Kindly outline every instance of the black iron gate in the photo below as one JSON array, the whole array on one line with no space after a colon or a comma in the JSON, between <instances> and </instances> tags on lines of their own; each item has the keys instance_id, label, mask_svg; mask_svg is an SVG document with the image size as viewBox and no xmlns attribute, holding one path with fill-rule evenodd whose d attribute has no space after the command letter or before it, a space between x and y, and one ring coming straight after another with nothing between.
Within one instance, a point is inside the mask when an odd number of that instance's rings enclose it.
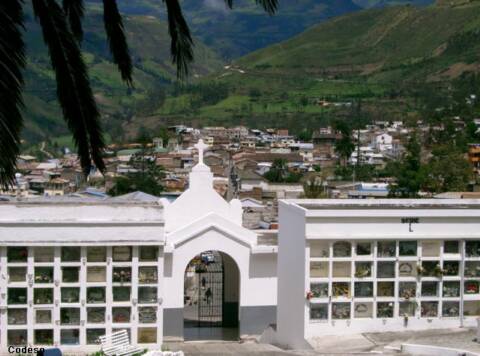
<instances>
[{"instance_id":1,"label":"black iron gate","mask_svg":"<svg viewBox=\"0 0 480 356\"><path fill-rule=\"evenodd\" d=\"M224 288L224 268L222 259L220 254L214 252L209 255L209 259L204 259L203 263L197 267L196 271L198 282L198 327L221 327L223 320Z\"/></svg>"}]
</instances>

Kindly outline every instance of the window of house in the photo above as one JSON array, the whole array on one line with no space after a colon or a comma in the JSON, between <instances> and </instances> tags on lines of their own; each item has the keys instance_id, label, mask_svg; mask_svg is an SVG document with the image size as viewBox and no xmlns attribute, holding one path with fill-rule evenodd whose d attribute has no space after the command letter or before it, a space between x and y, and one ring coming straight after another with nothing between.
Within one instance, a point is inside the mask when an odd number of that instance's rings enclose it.
<instances>
[{"instance_id":1,"label":"window of house","mask_svg":"<svg viewBox=\"0 0 480 356\"><path fill-rule=\"evenodd\" d=\"M451 301L444 301L442 304L442 316L445 317L458 317L459 315L459 302Z\"/></svg>"},{"instance_id":2,"label":"window of house","mask_svg":"<svg viewBox=\"0 0 480 356\"><path fill-rule=\"evenodd\" d=\"M7 291L8 297L7 296L8 304L27 304L27 288L8 288L8 293Z\"/></svg>"},{"instance_id":3,"label":"window of house","mask_svg":"<svg viewBox=\"0 0 480 356\"><path fill-rule=\"evenodd\" d=\"M157 329L155 328L147 328L141 327L139 328L138 329L138 343L141 344L156 344L157 340Z\"/></svg>"},{"instance_id":4,"label":"window of house","mask_svg":"<svg viewBox=\"0 0 480 356\"><path fill-rule=\"evenodd\" d=\"M114 267L113 270L112 278L113 282L118 283L127 283L131 282L131 267Z\"/></svg>"},{"instance_id":5,"label":"window of house","mask_svg":"<svg viewBox=\"0 0 480 356\"><path fill-rule=\"evenodd\" d=\"M87 303L105 303L105 287L88 287L87 290Z\"/></svg>"},{"instance_id":6,"label":"window of house","mask_svg":"<svg viewBox=\"0 0 480 356\"><path fill-rule=\"evenodd\" d=\"M100 336L102 336L106 334L106 329L87 329L86 332L87 340L87 344L90 345L95 345L100 343L99 340Z\"/></svg>"},{"instance_id":7,"label":"window of house","mask_svg":"<svg viewBox=\"0 0 480 356\"><path fill-rule=\"evenodd\" d=\"M443 297L459 297L460 295L460 282L454 281L444 281L443 284Z\"/></svg>"},{"instance_id":8,"label":"window of house","mask_svg":"<svg viewBox=\"0 0 480 356\"><path fill-rule=\"evenodd\" d=\"M114 262L127 262L131 261L132 257L132 248L129 246L115 246L117 247L113 247L112 257Z\"/></svg>"},{"instance_id":9,"label":"window of house","mask_svg":"<svg viewBox=\"0 0 480 356\"><path fill-rule=\"evenodd\" d=\"M458 276L459 274L459 262L457 261L444 261L443 264L443 275L448 276Z\"/></svg>"},{"instance_id":10,"label":"window of house","mask_svg":"<svg viewBox=\"0 0 480 356\"><path fill-rule=\"evenodd\" d=\"M438 296L438 282L427 281L423 281L421 285L421 295L424 297L430 297L434 296L434 297Z\"/></svg>"},{"instance_id":11,"label":"window of house","mask_svg":"<svg viewBox=\"0 0 480 356\"><path fill-rule=\"evenodd\" d=\"M23 309L8 309L8 315L7 317L9 326L10 325L26 325L27 323L27 309L21 308Z\"/></svg>"},{"instance_id":12,"label":"window of house","mask_svg":"<svg viewBox=\"0 0 480 356\"><path fill-rule=\"evenodd\" d=\"M332 296L335 297L342 297L349 298L350 296L350 283L346 282L333 282L332 285Z\"/></svg>"},{"instance_id":13,"label":"window of house","mask_svg":"<svg viewBox=\"0 0 480 356\"><path fill-rule=\"evenodd\" d=\"M411 261L400 261L398 264L398 275L401 277L413 277L417 276L417 262Z\"/></svg>"},{"instance_id":14,"label":"window of house","mask_svg":"<svg viewBox=\"0 0 480 356\"><path fill-rule=\"evenodd\" d=\"M377 278L394 278L395 276L395 262L393 261L378 261L377 264Z\"/></svg>"},{"instance_id":15,"label":"window of house","mask_svg":"<svg viewBox=\"0 0 480 356\"><path fill-rule=\"evenodd\" d=\"M157 274L157 269L156 265L151 267L139 267L139 283L144 284L150 284L157 283L158 279Z\"/></svg>"},{"instance_id":16,"label":"window of house","mask_svg":"<svg viewBox=\"0 0 480 356\"><path fill-rule=\"evenodd\" d=\"M106 268L104 267L100 267L96 266L94 267L88 267L87 270L87 282L94 283L106 282Z\"/></svg>"},{"instance_id":17,"label":"window of house","mask_svg":"<svg viewBox=\"0 0 480 356\"><path fill-rule=\"evenodd\" d=\"M131 314L131 308L129 307L113 307L112 310L112 319L114 323L128 323L130 322Z\"/></svg>"},{"instance_id":18,"label":"window of house","mask_svg":"<svg viewBox=\"0 0 480 356\"><path fill-rule=\"evenodd\" d=\"M62 345L78 345L79 343L79 329L62 329L60 332L60 341Z\"/></svg>"},{"instance_id":19,"label":"window of house","mask_svg":"<svg viewBox=\"0 0 480 356\"><path fill-rule=\"evenodd\" d=\"M157 322L157 307L152 307L148 306L150 307L139 307L138 310L139 318L139 322L145 324L152 324ZM327 306L327 314L328 312L328 304Z\"/></svg>"},{"instance_id":20,"label":"window of house","mask_svg":"<svg viewBox=\"0 0 480 356\"><path fill-rule=\"evenodd\" d=\"M477 281L472 281L468 280L470 281L465 281L464 286L464 293L467 294L479 294L479 282Z\"/></svg>"},{"instance_id":21,"label":"window of house","mask_svg":"<svg viewBox=\"0 0 480 356\"><path fill-rule=\"evenodd\" d=\"M316 240L310 242L310 257L317 258L324 258L329 257L329 242Z\"/></svg>"},{"instance_id":22,"label":"window of house","mask_svg":"<svg viewBox=\"0 0 480 356\"><path fill-rule=\"evenodd\" d=\"M476 240L478 241L466 241L465 246L465 251L466 257L479 257L480 255L480 241Z\"/></svg>"},{"instance_id":23,"label":"window of house","mask_svg":"<svg viewBox=\"0 0 480 356\"><path fill-rule=\"evenodd\" d=\"M106 322L105 321L105 308L103 307L91 307L87 308L87 322L91 324L102 323Z\"/></svg>"},{"instance_id":24,"label":"window of house","mask_svg":"<svg viewBox=\"0 0 480 356\"><path fill-rule=\"evenodd\" d=\"M437 317L438 315L438 302L434 301L430 301L428 302L421 302L421 317Z\"/></svg>"},{"instance_id":25,"label":"window of house","mask_svg":"<svg viewBox=\"0 0 480 356\"><path fill-rule=\"evenodd\" d=\"M75 283L79 281L79 267L62 267L62 282L67 283Z\"/></svg>"},{"instance_id":26,"label":"window of house","mask_svg":"<svg viewBox=\"0 0 480 356\"><path fill-rule=\"evenodd\" d=\"M35 247L34 250L34 261L40 263L46 263L53 262L54 260L54 248L52 247Z\"/></svg>"},{"instance_id":27,"label":"window of house","mask_svg":"<svg viewBox=\"0 0 480 356\"><path fill-rule=\"evenodd\" d=\"M423 241L422 244L422 256L425 257L439 257L440 255L440 247L441 245L439 241Z\"/></svg>"},{"instance_id":28,"label":"window of house","mask_svg":"<svg viewBox=\"0 0 480 356\"><path fill-rule=\"evenodd\" d=\"M7 247L7 262L10 263L26 263L28 258L28 248L26 247Z\"/></svg>"},{"instance_id":29,"label":"window of house","mask_svg":"<svg viewBox=\"0 0 480 356\"><path fill-rule=\"evenodd\" d=\"M350 278L351 276L351 262L333 262L333 264L332 269L333 269L332 273L334 278Z\"/></svg>"},{"instance_id":30,"label":"window of house","mask_svg":"<svg viewBox=\"0 0 480 356\"><path fill-rule=\"evenodd\" d=\"M341 242L335 242L333 246L333 257L350 257L351 255L351 245L349 242L343 241L339 241Z\"/></svg>"},{"instance_id":31,"label":"window of house","mask_svg":"<svg viewBox=\"0 0 480 356\"><path fill-rule=\"evenodd\" d=\"M439 261L423 261L421 265L421 276L440 277L443 273L443 272Z\"/></svg>"},{"instance_id":32,"label":"window of house","mask_svg":"<svg viewBox=\"0 0 480 356\"><path fill-rule=\"evenodd\" d=\"M53 288L35 288L34 291L34 304L53 304Z\"/></svg>"},{"instance_id":33,"label":"window of house","mask_svg":"<svg viewBox=\"0 0 480 356\"><path fill-rule=\"evenodd\" d=\"M351 311L351 307L350 303L332 303L332 319L350 319Z\"/></svg>"},{"instance_id":34,"label":"window of house","mask_svg":"<svg viewBox=\"0 0 480 356\"><path fill-rule=\"evenodd\" d=\"M458 254L459 252L459 241L444 241L444 253L447 254Z\"/></svg>"},{"instance_id":35,"label":"window of house","mask_svg":"<svg viewBox=\"0 0 480 356\"><path fill-rule=\"evenodd\" d=\"M34 330L34 343L37 345L53 345L53 329L38 329Z\"/></svg>"},{"instance_id":36,"label":"window of house","mask_svg":"<svg viewBox=\"0 0 480 356\"><path fill-rule=\"evenodd\" d=\"M27 271L27 267L10 267L8 268L9 278L9 282L25 282L26 280Z\"/></svg>"},{"instance_id":37,"label":"window of house","mask_svg":"<svg viewBox=\"0 0 480 356\"><path fill-rule=\"evenodd\" d=\"M480 303L477 301L465 301L464 304L464 316L480 316Z\"/></svg>"},{"instance_id":38,"label":"window of house","mask_svg":"<svg viewBox=\"0 0 480 356\"><path fill-rule=\"evenodd\" d=\"M7 333L7 341L8 345L15 346L23 346L27 345L28 341L27 336L27 330L8 330Z\"/></svg>"},{"instance_id":39,"label":"window of house","mask_svg":"<svg viewBox=\"0 0 480 356\"><path fill-rule=\"evenodd\" d=\"M48 309L39 309L35 310L35 323L38 324L48 324L52 323L52 310Z\"/></svg>"},{"instance_id":40,"label":"window of house","mask_svg":"<svg viewBox=\"0 0 480 356\"><path fill-rule=\"evenodd\" d=\"M310 286L310 290L313 295L314 298L326 298L329 296L328 293L328 283L311 283Z\"/></svg>"},{"instance_id":41,"label":"window of house","mask_svg":"<svg viewBox=\"0 0 480 356\"><path fill-rule=\"evenodd\" d=\"M54 271L53 267L35 267L35 283L53 283L54 279Z\"/></svg>"},{"instance_id":42,"label":"window of house","mask_svg":"<svg viewBox=\"0 0 480 356\"><path fill-rule=\"evenodd\" d=\"M158 258L158 247L154 246L141 246L139 249L139 260L143 262L149 262L147 261L156 262Z\"/></svg>"},{"instance_id":43,"label":"window of house","mask_svg":"<svg viewBox=\"0 0 480 356\"><path fill-rule=\"evenodd\" d=\"M380 297L394 297L395 287L395 283L393 282L377 282L377 296Z\"/></svg>"},{"instance_id":44,"label":"window of house","mask_svg":"<svg viewBox=\"0 0 480 356\"><path fill-rule=\"evenodd\" d=\"M399 255L402 256L416 256L417 254L417 241L400 241L399 244Z\"/></svg>"},{"instance_id":45,"label":"window of house","mask_svg":"<svg viewBox=\"0 0 480 356\"><path fill-rule=\"evenodd\" d=\"M372 275L372 262L355 262L355 277L358 278L362 278L371 277Z\"/></svg>"},{"instance_id":46,"label":"window of house","mask_svg":"<svg viewBox=\"0 0 480 356\"><path fill-rule=\"evenodd\" d=\"M355 287L355 297L358 298L373 297L373 282L355 282L354 289Z\"/></svg>"},{"instance_id":47,"label":"window of house","mask_svg":"<svg viewBox=\"0 0 480 356\"><path fill-rule=\"evenodd\" d=\"M113 295L113 301L116 302L130 301L131 292L131 288L129 287L113 287L112 291Z\"/></svg>"},{"instance_id":48,"label":"window of house","mask_svg":"<svg viewBox=\"0 0 480 356\"><path fill-rule=\"evenodd\" d=\"M399 282L399 297L407 299L414 298L416 297L416 282Z\"/></svg>"},{"instance_id":49,"label":"window of house","mask_svg":"<svg viewBox=\"0 0 480 356\"><path fill-rule=\"evenodd\" d=\"M369 302L356 302L354 306L354 317L357 318L372 318L373 316L373 303Z\"/></svg>"},{"instance_id":50,"label":"window of house","mask_svg":"<svg viewBox=\"0 0 480 356\"><path fill-rule=\"evenodd\" d=\"M138 295L139 303L156 303L157 301L157 288L155 287L138 287Z\"/></svg>"},{"instance_id":51,"label":"window of house","mask_svg":"<svg viewBox=\"0 0 480 356\"><path fill-rule=\"evenodd\" d=\"M313 278L327 278L329 273L329 263L327 262L310 262L310 277Z\"/></svg>"},{"instance_id":52,"label":"window of house","mask_svg":"<svg viewBox=\"0 0 480 356\"><path fill-rule=\"evenodd\" d=\"M61 250L61 262L79 262L80 260L80 253L81 249L77 247L62 247Z\"/></svg>"},{"instance_id":53,"label":"window of house","mask_svg":"<svg viewBox=\"0 0 480 356\"><path fill-rule=\"evenodd\" d=\"M372 253L372 243L368 242L358 242L356 246L356 254L360 256L371 255Z\"/></svg>"},{"instance_id":54,"label":"window of house","mask_svg":"<svg viewBox=\"0 0 480 356\"><path fill-rule=\"evenodd\" d=\"M394 310L394 303L392 302L377 302L377 318L393 318Z\"/></svg>"},{"instance_id":55,"label":"window of house","mask_svg":"<svg viewBox=\"0 0 480 356\"><path fill-rule=\"evenodd\" d=\"M68 287L62 287L61 290L61 302L64 303L76 303L80 302L80 288Z\"/></svg>"},{"instance_id":56,"label":"window of house","mask_svg":"<svg viewBox=\"0 0 480 356\"><path fill-rule=\"evenodd\" d=\"M87 250L87 262L91 263L94 262L98 263L107 261L106 260L106 247L88 247ZM97 329L91 329L94 330L99 330Z\"/></svg>"},{"instance_id":57,"label":"window of house","mask_svg":"<svg viewBox=\"0 0 480 356\"><path fill-rule=\"evenodd\" d=\"M405 301L399 303L399 316L402 317L406 317L404 316L411 317L415 317L417 308L417 303L413 301Z\"/></svg>"},{"instance_id":58,"label":"window of house","mask_svg":"<svg viewBox=\"0 0 480 356\"><path fill-rule=\"evenodd\" d=\"M465 277L480 277L480 261L466 261L465 264L465 269L464 273Z\"/></svg>"},{"instance_id":59,"label":"window of house","mask_svg":"<svg viewBox=\"0 0 480 356\"><path fill-rule=\"evenodd\" d=\"M60 310L60 314L61 324L64 325L79 325L80 323L80 308L61 308Z\"/></svg>"},{"instance_id":60,"label":"window of house","mask_svg":"<svg viewBox=\"0 0 480 356\"><path fill-rule=\"evenodd\" d=\"M394 241L378 241L377 246L377 256L380 257L395 257L396 255L396 242Z\"/></svg>"}]
</instances>

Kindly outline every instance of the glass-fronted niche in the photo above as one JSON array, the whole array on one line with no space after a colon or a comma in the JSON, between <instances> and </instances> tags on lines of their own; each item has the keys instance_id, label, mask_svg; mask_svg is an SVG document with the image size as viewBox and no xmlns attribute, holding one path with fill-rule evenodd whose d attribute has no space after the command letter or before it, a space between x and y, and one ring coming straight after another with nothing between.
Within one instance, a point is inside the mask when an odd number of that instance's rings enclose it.
<instances>
[{"instance_id":1,"label":"glass-fronted niche","mask_svg":"<svg viewBox=\"0 0 480 356\"><path fill-rule=\"evenodd\" d=\"M348 319L386 319L400 317L418 317L427 319L440 317L445 318L458 318L460 314L460 301L447 300L443 301L433 300L415 301L411 300L395 301L362 301L358 300L353 303L347 302L326 302L318 301L310 302L309 308L310 322L320 321ZM477 301L465 301L463 304L464 316L477 318L480 314L480 303Z\"/></svg>"},{"instance_id":2,"label":"glass-fronted niche","mask_svg":"<svg viewBox=\"0 0 480 356\"><path fill-rule=\"evenodd\" d=\"M386 259L396 257L425 257L431 259L443 256L452 257L460 257L464 247L465 257L470 258L480 258L480 240L468 241L463 242L459 240L437 240L433 241L399 240L358 241L334 241L310 240L309 244L310 258L316 259L327 258L338 258L359 257L364 260L370 257L377 257L382 259Z\"/></svg>"}]
</instances>

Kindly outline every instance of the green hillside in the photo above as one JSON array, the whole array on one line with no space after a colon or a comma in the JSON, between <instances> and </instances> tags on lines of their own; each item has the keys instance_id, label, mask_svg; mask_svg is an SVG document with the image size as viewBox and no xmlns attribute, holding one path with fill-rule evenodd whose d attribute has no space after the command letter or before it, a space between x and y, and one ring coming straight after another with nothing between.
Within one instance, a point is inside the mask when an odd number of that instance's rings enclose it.
<instances>
[{"instance_id":1,"label":"green hillside","mask_svg":"<svg viewBox=\"0 0 480 356\"><path fill-rule=\"evenodd\" d=\"M93 88L104 118L104 125L112 136L123 135L123 124L130 121L135 115L154 110L156 106L161 104L164 88L175 80L175 69L171 63L169 49L170 40L166 24L156 18L147 16L129 16L124 20L134 64L134 88L130 89L123 83L117 69L112 63L104 33L102 15L97 12L89 12L86 18L84 41L82 45L84 56L89 68L89 72ZM26 79L25 104L26 120L23 137L27 145L50 138L59 139L60 143L68 142L68 136L64 138L68 131L62 120L60 110L56 100L55 78L50 66L50 61L38 26L27 11L28 20L25 34L28 54L28 63L25 75ZM196 40L196 61L192 69L193 78L199 78L221 68L222 64L216 54L200 42Z\"/></svg>"},{"instance_id":2,"label":"green hillside","mask_svg":"<svg viewBox=\"0 0 480 356\"><path fill-rule=\"evenodd\" d=\"M228 94L215 103L207 102L198 104L196 94L186 92L173 94L168 97L164 106L144 122L166 121L200 122L211 124L232 124L245 123L255 126L285 126L297 131L307 128L313 128L333 118L349 115L352 101L362 100L364 109L370 116L379 118L402 119L417 112L415 97L420 89L435 83L443 86L466 72L475 72L479 70L480 40L480 2L458 3L453 7L448 0L446 5L436 5L420 8L412 6L404 6L370 9L342 16L316 26L289 40L255 52L240 59L231 66L201 81L205 85L214 83L218 86L227 88ZM318 104L322 100L339 103L327 107Z\"/></svg>"},{"instance_id":3,"label":"green hillside","mask_svg":"<svg viewBox=\"0 0 480 356\"><path fill-rule=\"evenodd\" d=\"M238 61L238 66L274 74L278 70L285 71L322 75L326 72L344 76L359 75L382 82L399 79L428 78L459 75L458 71L452 72L447 70L462 63L466 64L477 61L480 45L478 32L480 29L480 3L476 2L469 5L455 7L443 6L432 6L424 8L418 8L410 6L368 10L338 18L313 28L291 40L251 54Z\"/></svg>"}]
</instances>

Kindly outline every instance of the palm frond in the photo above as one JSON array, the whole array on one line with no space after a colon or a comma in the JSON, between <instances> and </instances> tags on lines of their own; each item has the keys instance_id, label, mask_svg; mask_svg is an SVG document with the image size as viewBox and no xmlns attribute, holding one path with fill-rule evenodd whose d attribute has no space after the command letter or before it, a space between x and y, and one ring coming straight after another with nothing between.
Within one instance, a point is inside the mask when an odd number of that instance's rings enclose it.
<instances>
[{"instance_id":1,"label":"palm frond","mask_svg":"<svg viewBox=\"0 0 480 356\"><path fill-rule=\"evenodd\" d=\"M0 22L1 26L0 35L0 187L6 188L14 184L16 165L16 159L19 152L20 140L20 133L23 121L21 110L23 106L22 91L24 82L23 79L22 71L25 66L25 46L22 38L23 24L23 1L0 1Z\"/></svg>"},{"instance_id":2,"label":"palm frond","mask_svg":"<svg viewBox=\"0 0 480 356\"><path fill-rule=\"evenodd\" d=\"M80 43L83 38L83 33L82 22L84 14L84 4L83 0L63 0L63 9L68 19L71 31Z\"/></svg>"},{"instance_id":3,"label":"palm frond","mask_svg":"<svg viewBox=\"0 0 480 356\"><path fill-rule=\"evenodd\" d=\"M190 31L186 21L183 15L181 7L178 0L164 0L167 6L169 31L171 38L171 49L172 61L177 67L177 77L182 78L188 76L190 63L193 61L193 46L194 46Z\"/></svg>"},{"instance_id":4,"label":"palm frond","mask_svg":"<svg viewBox=\"0 0 480 356\"><path fill-rule=\"evenodd\" d=\"M116 64L121 74L123 80L127 82L128 85L132 85L132 72L133 68L130 54L126 38L122 17L119 12L116 0L103 0L104 12L104 23L107 36L114 63Z\"/></svg>"},{"instance_id":5,"label":"palm frond","mask_svg":"<svg viewBox=\"0 0 480 356\"><path fill-rule=\"evenodd\" d=\"M261 5L268 14L273 15L277 11L278 7L278 0L256 0L256 3Z\"/></svg>"},{"instance_id":6,"label":"palm frond","mask_svg":"<svg viewBox=\"0 0 480 356\"><path fill-rule=\"evenodd\" d=\"M64 118L73 135L84 173L89 174L93 162L103 172L105 168L102 156L104 146L103 137L99 121L99 114L89 82L87 71L78 44L70 30L63 10L55 0L32 0L35 16L39 21L42 28L43 37L49 51L52 66L56 74L57 94L63 113Z\"/></svg>"},{"instance_id":7,"label":"palm frond","mask_svg":"<svg viewBox=\"0 0 480 356\"><path fill-rule=\"evenodd\" d=\"M259 4L263 7L265 11L272 15L277 11L278 7L278 0L255 0L257 4ZM233 8L233 4L234 0L225 0L225 2L230 9Z\"/></svg>"}]
</instances>

